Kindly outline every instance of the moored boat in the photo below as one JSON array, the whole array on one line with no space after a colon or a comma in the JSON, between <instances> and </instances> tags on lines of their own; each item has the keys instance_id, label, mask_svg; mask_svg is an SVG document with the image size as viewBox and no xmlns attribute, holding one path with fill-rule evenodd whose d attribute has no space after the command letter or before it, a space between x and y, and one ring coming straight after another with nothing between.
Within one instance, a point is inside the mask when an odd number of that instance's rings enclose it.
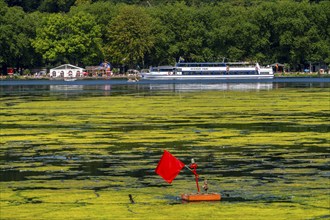
<instances>
[{"instance_id":1,"label":"moored boat","mask_svg":"<svg viewBox=\"0 0 330 220\"><path fill-rule=\"evenodd\" d=\"M253 64L244 62L230 63L187 63L181 62L173 66L166 66L154 67L150 68L150 72L141 74L141 77L145 79L272 79L274 76L272 67L260 67L258 63Z\"/></svg>"},{"instance_id":2,"label":"moored boat","mask_svg":"<svg viewBox=\"0 0 330 220\"><path fill-rule=\"evenodd\" d=\"M78 78L69 77L68 78L64 78L64 81L76 81L77 79Z\"/></svg>"}]
</instances>

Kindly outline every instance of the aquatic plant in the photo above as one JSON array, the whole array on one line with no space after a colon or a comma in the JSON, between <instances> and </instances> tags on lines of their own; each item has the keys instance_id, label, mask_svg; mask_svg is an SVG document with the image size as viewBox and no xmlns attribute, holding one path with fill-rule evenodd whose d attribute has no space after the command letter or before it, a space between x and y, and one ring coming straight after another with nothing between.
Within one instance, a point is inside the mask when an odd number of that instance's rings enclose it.
<instances>
[{"instance_id":1,"label":"aquatic plant","mask_svg":"<svg viewBox=\"0 0 330 220\"><path fill-rule=\"evenodd\" d=\"M69 99L58 99L51 96L25 96L15 95L0 97L1 119L0 149L1 187L0 209L2 219L64 219L69 216L73 219L161 219L165 218L178 219L224 218L229 219L294 219L329 218L327 189L329 174L327 170L329 163L326 156L329 143L329 90L322 88L285 88L276 90L244 91L204 91L180 93L166 92L145 92L107 96L80 96ZM172 185L168 185L153 172L164 148L168 149L187 165L193 156L198 163L201 180L206 177L209 181L211 191L220 192L223 198L221 202L207 203L181 204L179 194L195 191L194 178L188 170L183 170ZM130 202L129 193L135 202Z\"/></svg>"}]
</instances>

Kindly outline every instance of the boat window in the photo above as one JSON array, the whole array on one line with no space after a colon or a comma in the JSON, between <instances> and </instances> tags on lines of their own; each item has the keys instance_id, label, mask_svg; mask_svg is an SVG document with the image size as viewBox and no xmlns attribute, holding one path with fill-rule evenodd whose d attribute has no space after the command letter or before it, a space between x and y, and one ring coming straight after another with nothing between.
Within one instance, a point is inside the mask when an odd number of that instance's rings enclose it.
<instances>
[{"instance_id":1,"label":"boat window","mask_svg":"<svg viewBox=\"0 0 330 220\"><path fill-rule=\"evenodd\" d=\"M190 65L186 63L177 63L177 65L175 66L180 67L188 67Z\"/></svg>"}]
</instances>

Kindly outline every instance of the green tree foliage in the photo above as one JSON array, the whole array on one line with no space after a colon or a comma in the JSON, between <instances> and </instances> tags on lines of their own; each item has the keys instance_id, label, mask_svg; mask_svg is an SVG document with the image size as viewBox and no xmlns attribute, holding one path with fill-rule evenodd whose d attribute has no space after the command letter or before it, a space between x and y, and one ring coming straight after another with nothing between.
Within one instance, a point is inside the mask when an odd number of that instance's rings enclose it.
<instances>
[{"instance_id":1,"label":"green tree foliage","mask_svg":"<svg viewBox=\"0 0 330 220\"><path fill-rule=\"evenodd\" d=\"M108 37L106 46L105 50L107 59L115 63L123 65L127 65L130 67L134 67L135 64L139 63L144 65L144 56L149 52L154 43L154 38L151 32L151 18L146 12L143 8L136 6L123 6L120 10L117 16L112 19L109 25L107 32Z\"/></svg>"},{"instance_id":2,"label":"green tree foliage","mask_svg":"<svg viewBox=\"0 0 330 220\"><path fill-rule=\"evenodd\" d=\"M173 5L170 4L162 7L161 6L152 8L150 9L155 25L154 27L155 29L154 33L156 37L155 46L152 53L153 60L158 64L167 64L168 62L173 63L178 59L180 55L185 55L182 46L182 44L185 40L182 35L186 27L185 23L188 12L186 5L182 3L177 3Z\"/></svg>"},{"instance_id":3,"label":"green tree foliage","mask_svg":"<svg viewBox=\"0 0 330 220\"><path fill-rule=\"evenodd\" d=\"M75 1L76 0L43 0L40 5L38 9L41 11L46 12L68 12L71 6L74 5Z\"/></svg>"},{"instance_id":4,"label":"green tree foliage","mask_svg":"<svg viewBox=\"0 0 330 220\"><path fill-rule=\"evenodd\" d=\"M330 10L330 2L323 1L319 4L312 4L309 12L309 19L313 25L311 27L308 31L310 49L308 55L306 59L312 62L318 62L323 60L327 63L330 63L330 27L329 23L330 19L330 13L328 13Z\"/></svg>"},{"instance_id":5,"label":"green tree foliage","mask_svg":"<svg viewBox=\"0 0 330 220\"><path fill-rule=\"evenodd\" d=\"M259 34L260 30L258 25L253 23L250 19L248 15L251 13L248 8L241 6L232 7L230 4L223 4L224 7L219 7L215 8L213 22L213 27L212 34L214 47L213 47L217 54L221 55L230 59L233 61L242 60L253 60L258 49Z\"/></svg>"},{"instance_id":6,"label":"green tree foliage","mask_svg":"<svg viewBox=\"0 0 330 220\"><path fill-rule=\"evenodd\" d=\"M103 2L98 2L91 4L88 2L83 2L87 0L81 0L79 1L83 1L76 6L77 7L72 7L70 11L71 16L72 15L83 12L84 13L88 13L94 16L96 23L100 26L102 35L103 43L104 41L105 43L107 30L110 22L118 13L118 9L120 6L115 5L111 3Z\"/></svg>"},{"instance_id":7,"label":"green tree foliage","mask_svg":"<svg viewBox=\"0 0 330 220\"><path fill-rule=\"evenodd\" d=\"M92 0L75 0L75 4L73 4L77 6L82 5L87 5L85 4L90 5L92 2Z\"/></svg>"},{"instance_id":8,"label":"green tree foliage","mask_svg":"<svg viewBox=\"0 0 330 220\"><path fill-rule=\"evenodd\" d=\"M210 7L204 7L199 10L194 6L188 7L183 1L178 3L170 4L163 6L159 6L149 9L149 12L153 18L154 23L153 26L153 33L155 36L155 45L149 58L152 63L161 64L172 64L179 60L180 55L184 57L186 61L209 61L212 57L212 52L209 46L209 41L210 21L211 17L207 11L210 10Z\"/></svg>"},{"instance_id":9,"label":"green tree foliage","mask_svg":"<svg viewBox=\"0 0 330 220\"><path fill-rule=\"evenodd\" d=\"M93 16L85 13L78 13L71 17L63 14L51 14L45 18L41 26L37 30L37 35L33 42L33 46L35 47L36 51L42 54L44 59L52 63L63 62L67 62L77 64L91 64L99 60L103 56L101 52L101 37L100 27L97 25Z\"/></svg>"},{"instance_id":10,"label":"green tree foliage","mask_svg":"<svg viewBox=\"0 0 330 220\"><path fill-rule=\"evenodd\" d=\"M10 7L17 6L22 7L24 11L29 12L31 12L37 10L40 5L42 1L43 0L32 0L34 1L28 0L5 0L5 1Z\"/></svg>"},{"instance_id":11,"label":"green tree foliage","mask_svg":"<svg viewBox=\"0 0 330 220\"><path fill-rule=\"evenodd\" d=\"M275 18L273 23L274 33L272 49L275 51L274 57L278 58L279 61L290 63L297 67L300 64L324 60L329 56L329 47L327 43L329 40L329 35L327 38L326 33L323 29L329 28L329 19L326 19L326 11L322 10L319 6L311 5L306 1L298 3L286 1L284 2L279 2L276 8L274 8ZM321 25L316 24L320 21Z\"/></svg>"},{"instance_id":12,"label":"green tree foliage","mask_svg":"<svg viewBox=\"0 0 330 220\"><path fill-rule=\"evenodd\" d=\"M269 64L275 62L287 63L298 70L311 63L323 62L330 63L330 1L326 0L311 1L303 0L274 0L270 1L254 0L223 0L219 1L209 0L186 0L182 1L166 0L132 0L39 0L35 1L19 0L10 1L0 0L0 47L1 51L0 58L1 66L11 65L39 65L40 61L54 63L69 62L87 64L92 64L105 58L113 64L132 66L137 65L144 66L174 64L181 55L187 61L222 61L225 56L227 61L258 61L264 64ZM36 9L52 13L30 12ZM18 7L7 7L18 5L23 7L25 11ZM35 52L43 56L43 59L39 59ZM30 42L34 42L32 48Z\"/></svg>"},{"instance_id":13,"label":"green tree foliage","mask_svg":"<svg viewBox=\"0 0 330 220\"><path fill-rule=\"evenodd\" d=\"M7 7L2 0L0 2L0 52L0 63L3 68L4 73L7 66L16 67L21 67L30 65L32 60L31 56L35 56L34 51L31 46L30 41L34 36L35 30L35 26L34 21L31 16L27 14L19 7Z\"/></svg>"}]
</instances>

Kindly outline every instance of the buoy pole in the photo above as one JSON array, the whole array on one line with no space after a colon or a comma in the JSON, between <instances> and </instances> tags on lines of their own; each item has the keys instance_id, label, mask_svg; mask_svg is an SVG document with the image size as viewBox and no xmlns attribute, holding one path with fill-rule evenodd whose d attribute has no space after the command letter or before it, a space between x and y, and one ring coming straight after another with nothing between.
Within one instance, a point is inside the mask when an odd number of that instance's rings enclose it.
<instances>
[{"instance_id":1,"label":"buoy pole","mask_svg":"<svg viewBox=\"0 0 330 220\"><path fill-rule=\"evenodd\" d=\"M198 182L198 175L195 175L196 185L198 193L200 193L200 190Z\"/></svg>"},{"instance_id":2,"label":"buoy pole","mask_svg":"<svg viewBox=\"0 0 330 220\"><path fill-rule=\"evenodd\" d=\"M197 167L197 165L194 160L195 159L191 159L191 163L188 168L187 164L185 167L189 169L194 175L195 177L196 185L198 193L200 193L200 190L198 180L199 177L196 171Z\"/></svg>"}]
</instances>

